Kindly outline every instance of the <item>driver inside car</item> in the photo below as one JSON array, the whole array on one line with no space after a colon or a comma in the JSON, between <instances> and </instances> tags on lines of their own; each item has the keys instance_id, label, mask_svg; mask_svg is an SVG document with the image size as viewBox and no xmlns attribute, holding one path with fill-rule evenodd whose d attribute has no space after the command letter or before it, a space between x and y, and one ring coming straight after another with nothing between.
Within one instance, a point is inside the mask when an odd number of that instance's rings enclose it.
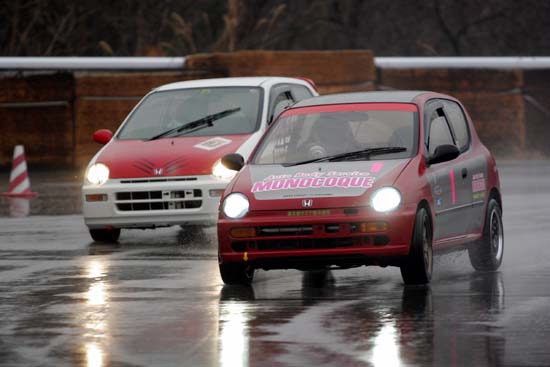
<instances>
[{"instance_id":1,"label":"driver inside car","mask_svg":"<svg viewBox=\"0 0 550 367\"><path fill-rule=\"evenodd\" d=\"M302 148L307 154L307 159L314 159L336 154L344 153L361 149L360 144L356 141L350 121L335 120L323 118L313 123L308 140L304 142Z\"/></svg>"}]
</instances>

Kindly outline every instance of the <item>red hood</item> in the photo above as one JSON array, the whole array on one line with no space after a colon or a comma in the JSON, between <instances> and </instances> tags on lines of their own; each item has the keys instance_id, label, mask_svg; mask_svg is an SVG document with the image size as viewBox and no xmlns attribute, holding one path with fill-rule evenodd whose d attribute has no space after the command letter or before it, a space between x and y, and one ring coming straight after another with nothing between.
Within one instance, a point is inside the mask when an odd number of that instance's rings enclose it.
<instances>
[{"instance_id":1,"label":"red hood","mask_svg":"<svg viewBox=\"0 0 550 367\"><path fill-rule=\"evenodd\" d=\"M168 176L211 175L213 164L224 155L235 152L251 135L243 135L189 137L167 138L150 141L136 140L112 140L99 156L96 162L106 164L110 170L110 179Z\"/></svg>"}]
</instances>

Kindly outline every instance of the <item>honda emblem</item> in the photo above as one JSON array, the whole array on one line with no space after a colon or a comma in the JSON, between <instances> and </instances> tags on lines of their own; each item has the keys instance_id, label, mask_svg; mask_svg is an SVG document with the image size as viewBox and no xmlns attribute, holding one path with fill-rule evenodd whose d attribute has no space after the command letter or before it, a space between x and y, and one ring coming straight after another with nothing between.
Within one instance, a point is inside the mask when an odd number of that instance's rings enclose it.
<instances>
[{"instance_id":1,"label":"honda emblem","mask_svg":"<svg viewBox=\"0 0 550 367\"><path fill-rule=\"evenodd\" d=\"M161 168L155 168L154 171L154 175L157 176L161 176L163 173L163 169Z\"/></svg>"},{"instance_id":2,"label":"honda emblem","mask_svg":"<svg viewBox=\"0 0 550 367\"><path fill-rule=\"evenodd\" d=\"M311 208L313 205L313 200L311 199L306 199L302 200L302 207L307 208Z\"/></svg>"}]
</instances>

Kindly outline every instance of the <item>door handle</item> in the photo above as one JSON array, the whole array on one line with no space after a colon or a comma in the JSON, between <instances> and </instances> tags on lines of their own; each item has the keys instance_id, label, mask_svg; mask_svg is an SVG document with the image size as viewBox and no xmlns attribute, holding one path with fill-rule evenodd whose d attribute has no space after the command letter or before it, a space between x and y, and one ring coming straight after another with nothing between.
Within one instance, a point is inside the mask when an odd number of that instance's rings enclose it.
<instances>
[{"instance_id":1,"label":"door handle","mask_svg":"<svg viewBox=\"0 0 550 367\"><path fill-rule=\"evenodd\" d=\"M461 172L462 174L462 178L465 179L467 177L468 173L467 168L463 168Z\"/></svg>"}]
</instances>

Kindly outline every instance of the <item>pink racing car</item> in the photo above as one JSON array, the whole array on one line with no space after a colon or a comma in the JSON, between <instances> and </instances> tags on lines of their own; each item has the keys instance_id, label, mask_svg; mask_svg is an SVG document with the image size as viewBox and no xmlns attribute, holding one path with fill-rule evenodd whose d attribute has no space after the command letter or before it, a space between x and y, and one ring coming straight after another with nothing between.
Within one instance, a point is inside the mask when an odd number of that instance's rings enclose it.
<instances>
[{"instance_id":1,"label":"pink racing car","mask_svg":"<svg viewBox=\"0 0 550 367\"><path fill-rule=\"evenodd\" d=\"M432 250L467 249L474 269L495 271L502 262L504 244L499 176L494 158L478 137L471 120L461 103L450 96L430 92L396 91L347 94L318 97L299 102L283 113L262 138L247 162L238 154L227 155L221 161L227 168L240 171L226 189L221 203L218 223L219 267L222 279L227 284L250 284L256 269L322 269L330 267L348 268L365 265L399 266L405 284L425 284L432 278Z\"/></svg>"}]
</instances>

